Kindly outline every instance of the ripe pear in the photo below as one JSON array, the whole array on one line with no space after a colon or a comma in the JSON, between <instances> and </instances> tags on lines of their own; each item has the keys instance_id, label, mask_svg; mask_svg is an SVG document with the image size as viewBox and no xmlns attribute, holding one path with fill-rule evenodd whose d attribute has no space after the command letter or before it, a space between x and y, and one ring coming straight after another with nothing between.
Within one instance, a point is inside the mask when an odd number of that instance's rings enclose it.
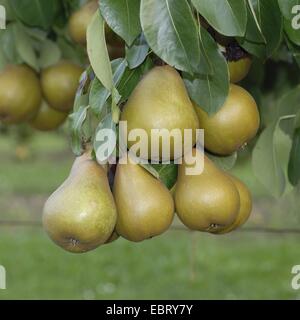
<instances>
[{"instance_id":1,"label":"ripe pear","mask_svg":"<svg viewBox=\"0 0 300 320\"><path fill-rule=\"evenodd\" d=\"M86 36L87 28L92 19L92 18L94 14L98 8L98 1L90 1L83 6L72 14L69 20L68 27L70 36L75 42L79 44L84 45L86 44Z\"/></svg>"},{"instance_id":2,"label":"ripe pear","mask_svg":"<svg viewBox=\"0 0 300 320\"><path fill-rule=\"evenodd\" d=\"M183 159L183 163L179 165L179 170L174 199L177 214L182 222L189 228L193 230L212 232L222 229L231 225L237 217L240 207L240 200L238 191L231 179L219 169L215 166L213 162L198 149L193 149L192 154L200 164L200 157L204 156L204 168L201 174L187 175L186 169L195 167L195 163L190 164L185 160L188 155Z\"/></svg>"},{"instance_id":3,"label":"ripe pear","mask_svg":"<svg viewBox=\"0 0 300 320\"><path fill-rule=\"evenodd\" d=\"M58 111L50 107L49 106L46 101L43 101L40 108L38 112L35 116L30 122L30 126L38 130L43 131L49 131L57 129L58 127L64 123L68 115L68 113Z\"/></svg>"},{"instance_id":4,"label":"ripe pear","mask_svg":"<svg viewBox=\"0 0 300 320\"><path fill-rule=\"evenodd\" d=\"M18 123L29 120L37 111L41 103L42 98L39 80L35 72L30 68L24 65L8 65L0 73L0 122L11 124Z\"/></svg>"},{"instance_id":5,"label":"ripe pear","mask_svg":"<svg viewBox=\"0 0 300 320\"><path fill-rule=\"evenodd\" d=\"M116 172L113 190L118 212L118 216L116 228L117 233L128 240L136 242L145 240L161 234L169 228L173 220L174 214L174 203L171 195L165 185L154 177L143 168L129 159L127 164L118 164Z\"/></svg>"},{"instance_id":6,"label":"ripe pear","mask_svg":"<svg viewBox=\"0 0 300 320\"><path fill-rule=\"evenodd\" d=\"M43 225L52 240L58 245L68 251L75 253L87 252L107 242L110 238L114 230L116 224L117 214L115 203L110 189L106 173L104 169L94 161L90 159L89 155L85 154L75 160L70 174L66 181L50 196L45 205L43 213Z\"/></svg>"},{"instance_id":7,"label":"ripe pear","mask_svg":"<svg viewBox=\"0 0 300 320\"><path fill-rule=\"evenodd\" d=\"M106 244L108 244L115 241L119 238L119 236L115 230L114 230L110 237L109 238L105 243Z\"/></svg>"},{"instance_id":8,"label":"ripe pear","mask_svg":"<svg viewBox=\"0 0 300 320\"><path fill-rule=\"evenodd\" d=\"M148 138L148 144L145 148L145 153L141 151L140 155L143 159L150 158L151 142L151 129L167 129L170 131L174 129L179 129L183 139L183 137L184 129L191 129L193 134L191 148L196 142L196 131L199 127L199 123L197 116L187 92L183 81L178 72L173 68L169 66L163 66L161 67L156 67L146 74L134 90L125 106L121 116L121 121L127 121L128 128L128 132L134 129L143 129L147 132ZM174 138L171 137L170 149L171 153L170 155L171 159L176 159L184 155L181 151L176 153L174 150ZM161 158L162 150L162 143L160 139L159 148L159 153L158 157ZM128 146L131 147L136 143L128 140ZM184 141L180 138L180 146L184 145Z\"/></svg>"},{"instance_id":9,"label":"ripe pear","mask_svg":"<svg viewBox=\"0 0 300 320\"><path fill-rule=\"evenodd\" d=\"M209 116L206 112L196 105L195 108L199 118L200 126L204 130L205 138L205 148L213 153L221 155L229 155L238 150L255 136L259 128L260 122L260 115L255 100L246 90L239 86L232 84L231 83L228 97L225 103L218 112L211 116Z\"/></svg>"},{"instance_id":10,"label":"ripe pear","mask_svg":"<svg viewBox=\"0 0 300 320\"><path fill-rule=\"evenodd\" d=\"M248 74L252 64L252 61L250 57L246 56L236 61L229 61L228 64L229 71L230 77L230 81L231 83L235 83L239 82L245 78Z\"/></svg>"},{"instance_id":11,"label":"ripe pear","mask_svg":"<svg viewBox=\"0 0 300 320\"><path fill-rule=\"evenodd\" d=\"M237 178L229 174L228 173L228 177L232 180L236 187L239 193L240 199L240 207L239 212L236 218L233 223L229 226L223 229L217 231L216 233L221 234L229 233L230 232L238 228L244 224L248 219L251 213L252 209L252 197L250 192L246 185L241 181Z\"/></svg>"},{"instance_id":12,"label":"ripe pear","mask_svg":"<svg viewBox=\"0 0 300 320\"><path fill-rule=\"evenodd\" d=\"M66 112L70 111L72 109L81 74L84 70L79 66L69 61L62 61L54 65L49 67L42 71L41 78L42 91L46 100L52 108L56 109L57 111Z\"/></svg>"}]
</instances>

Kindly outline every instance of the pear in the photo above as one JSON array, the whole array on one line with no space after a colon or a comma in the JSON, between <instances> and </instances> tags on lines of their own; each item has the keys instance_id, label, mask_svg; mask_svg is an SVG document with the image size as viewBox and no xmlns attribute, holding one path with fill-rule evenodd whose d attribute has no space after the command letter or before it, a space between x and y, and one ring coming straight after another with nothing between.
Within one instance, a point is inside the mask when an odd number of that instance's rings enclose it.
<instances>
[{"instance_id":1,"label":"pear","mask_svg":"<svg viewBox=\"0 0 300 320\"><path fill-rule=\"evenodd\" d=\"M68 113L58 111L49 107L49 106L44 100L38 112L35 116L30 122L31 127L41 131L49 131L57 129L58 127L64 123L68 115Z\"/></svg>"},{"instance_id":2,"label":"pear","mask_svg":"<svg viewBox=\"0 0 300 320\"><path fill-rule=\"evenodd\" d=\"M87 28L92 19L92 18L94 14L98 8L98 1L90 1L83 6L72 14L69 20L68 26L69 32L70 35L73 40L79 44L84 45L86 44L86 36Z\"/></svg>"},{"instance_id":3,"label":"pear","mask_svg":"<svg viewBox=\"0 0 300 320\"><path fill-rule=\"evenodd\" d=\"M191 148L196 142L196 131L199 127L197 116L187 92L183 81L178 72L173 68L169 66L163 66L161 67L156 67L146 74L134 90L125 106L121 116L121 121L127 121L128 132L134 129L142 129L146 131L148 136L148 144L145 148L146 152L140 152L140 157L144 159L149 158L151 147L151 129L167 129L170 131L174 129L179 129L182 137L185 129L191 129L193 134ZM174 149L174 138L171 137L170 145L171 153L171 159L176 159L184 155L181 151L176 153ZM156 156L162 159L162 143L160 139L159 148L159 155ZM128 146L131 147L136 143L128 140ZM179 142L182 146L184 142L182 138Z\"/></svg>"},{"instance_id":4,"label":"pear","mask_svg":"<svg viewBox=\"0 0 300 320\"><path fill-rule=\"evenodd\" d=\"M115 241L119 238L119 236L115 230L114 230L110 237L109 238L105 243L106 244L108 244Z\"/></svg>"},{"instance_id":5,"label":"pear","mask_svg":"<svg viewBox=\"0 0 300 320\"><path fill-rule=\"evenodd\" d=\"M46 100L52 108L62 112L67 112L71 110L75 99L75 95L79 84L80 77L84 70L79 66L71 62L67 61L61 61L55 65L49 67L42 71L41 78L42 91Z\"/></svg>"},{"instance_id":6,"label":"pear","mask_svg":"<svg viewBox=\"0 0 300 320\"><path fill-rule=\"evenodd\" d=\"M127 164L118 164L116 172L113 190L118 212L118 216L116 230L119 235L131 241L138 242L161 234L169 228L173 220L174 214L174 203L171 195L165 185L154 177L143 168L128 158Z\"/></svg>"},{"instance_id":7,"label":"pear","mask_svg":"<svg viewBox=\"0 0 300 320\"><path fill-rule=\"evenodd\" d=\"M204 129L205 139L205 148L213 153L221 155L229 155L238 150L255 136L259 128L260 122L260 115L255 101L251 95L246 90L239 86L232 84L231 83L228 97L225 103L218 112L211 116L210 116L195 104L196 113L197 112L201 128Z\"/></svg>"},{"instance_id":8,"label":"pear","mask_svg":"<svg viewBox=\"0 0 300 320\"><path fill-rule=\"evenodd\" d=\"M240 207L239 212L236 218L233 223L229 226L223 229L217 231L216 233L221 234L229 233L230 232L238 228L244 224L248 219L251 213L252 209L252 197L250 192L246 185L241 181L237 178L229 174L228 173L228 177L232 180L236 187L239 193L240 199Z\"/></svg>"},{"instance_id":9,"label":"pear","mask_svg":"<svg viewBox=\"0 0 300 320\"><path fill-rule=\"evenodd\" d=\"M250 70L252 63L252 61L250 57L246 56L236 61L229 61L228 64L229 71L230 77L230 81L231 83L235 83L239 82L245 78L248 74Z\"/></svg>"},{"instance_id":10,"label":"pear","mask_svg":"<svg viewBox=\"0 0 300 320\"><path fill-rule=\"evenodd\" d=\"M30 68L24 65L7 65L0 73L0 122L11 124L19 123L30 119L37 111L41 103L42 98L39 80L35 72Z\"/></svg>"},{"instance_id":11,"label":"pear","mask_svg":"<svg viewBox=\"0 0 300 320\"><path fill-rule=\"evenodd\" d=\"M52 194L45 204L43 214L43 225L52 240L58 245L68 251L75 253L87 252L107 242L110 238L114 230L116 224L117 214L115 203L110 189L106 173L104 169L94 161L90 159L90 154L86 154L76 159L67 180Z\"/></svg>"},{"instance_id":12,"label":"pear","mask_svg":"<svg viewBox=\"0 0 300 320\"><path fill-rule=\"evenodd\" d=\"M189 229L202 231L213 232L229 226L236 220L240 207L240 200L238 191L231 179L219 169L215 166L213 162L198 149L193 149L192 156L200 163L200 157L204 157L204 168L201 174L187 175L186 169L194 167L196 162L190 165L186 160L187 155L179 166L178 178L174 197L175 201L176 212L180 219Z\"/></svg>"}]
</instances>

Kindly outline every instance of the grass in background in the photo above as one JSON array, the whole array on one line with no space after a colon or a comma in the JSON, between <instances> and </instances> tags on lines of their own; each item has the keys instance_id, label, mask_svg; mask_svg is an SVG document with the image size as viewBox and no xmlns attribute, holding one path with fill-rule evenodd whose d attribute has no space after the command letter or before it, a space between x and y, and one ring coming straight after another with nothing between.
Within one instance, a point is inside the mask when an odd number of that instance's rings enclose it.
<instances>
[{"instance_id":1,"label":"grass in background","mask_svg":"<svg viewBox=\"0 0 300 320\"><path fill-rule=\"evenodd\" d=\"M137 244L120 239L109 245L103 246L90 253L79 255L70 254L55 246L48 238L41 228L5 227L0 225L0 264L7 268L7 290L0 291L0 299L157 299L236 299L300 299L300 292L291 289L291 267L300 263L298 236L278 236L237 232L224 236L214 236L201 233L191 233L183 231L170 231L160 237ZM0 137L0 220L33 220L40 221L43 204L47 196L67 177L73 158L66 137L54 134L37 134L28 146L32 152L32 158L24 162L16 162L14 158L14 141L8 137ZM250 223L259 225L266 224L285 227L291 222L286 207L279 208L280 215L274 211L278 205L274 200L260 201ZM251 176L248 171L244 176Z\"/></svg>"}]
</instances>

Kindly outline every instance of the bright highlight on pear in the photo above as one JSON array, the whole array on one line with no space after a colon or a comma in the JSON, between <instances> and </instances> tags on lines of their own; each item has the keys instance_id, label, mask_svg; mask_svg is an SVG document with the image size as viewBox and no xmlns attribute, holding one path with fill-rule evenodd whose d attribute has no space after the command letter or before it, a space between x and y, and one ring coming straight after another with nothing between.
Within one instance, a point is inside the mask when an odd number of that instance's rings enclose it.
<instances>
[{"instance_id":1,"label":"bright highlight on pear","mask_svg":"<svg viewBox=\"0 0 300 320\"><path fill-rule=\"evenodd\" d=\"M174 129L180 130L181 136L184 137L184 129L192 129L193 136L191 148L196 142L196 131L199 127L198 119L182 79L177 71L173 68L168 66L154 68L142 79L133 92L124 108L121 118L122 121L127 121L128 127L128 132L135 129L142 129L147 132L148 138L147 155L141 151L140 156L144 159L148 159L151 149L151 129L167 129L169 132ZM174 139L171 137L171 159L181 157L183 153L175 154L174 149ZM159 149L161 157L162 149L162 142L160 141ZM128 141L128 146L131 147L136 142ZM181 138L182 147L184 143Z\"/></svg>"},{"instance_id":2,"label":"bright highlight on pear","mask_svg":"<svg viewBox=\"0 0 300 320\"><path fill-rule=\"evenodd\" d=\"M210 117L208 114L199 107L195 105L195 109L198 115L200 126L204 130L205 136L205 148L213 153L221 155L229 155L241 148L245 144L251 140L256 134L259 128L260 122L260 115L255 101L251 95L246 90L239 86L231 84L228 98L222 108L215 114Z\"/></svg>"},{"instance_id":3,"label":"bright highlight on pear","mask_svg":"<svg viewBox=\"0 0 300 320\"><path fill-rule=\"evenodd\" d=\"M43 213L43 225L52 240L58 245L68 251L75 253L87 252L111 240L117 220L117 213L115 203L109 185L106 173L104 169L94 161L90 159L89 155L86 154L76 159L69 176L65 182L50 196L45 205Z\"/></svg>"},{"instance_id":4,"label":"bright highlight on pear","mask_svg":"<svg viewBox=\"0 0 300 320\"><path fill-rule=\"evenodd\" d=\"M192 153L193 157L199 157L204 156L204 168L203 172L197 175L186 175L186 169L194 166L186 164L189 162L184 159L183 164L179 166L179 170L174 199L177 214L183 223L190 229L209 232L213 232L231 226L237 218L240 207L240 199L238 191L231 179L214 165L212 161L203 155L201 151L194 148Z\"/></svg>"},{"instance_id":5,"label":"bright highlight on pear","mask_svg":"<svg viewBox=\"0 0 300 320\"><path fill-rule=\"evenodd\" d=\"M161 234L169 228L173 220L174 214L174 205L172 197L169 191L162 182L158 180L140 166L134 163L129 159L128 164L118 164L114 184L113 190L118 212L118 217L116 229L117 233L128 240L138 242Z\"/></svg>"}]
</instances>

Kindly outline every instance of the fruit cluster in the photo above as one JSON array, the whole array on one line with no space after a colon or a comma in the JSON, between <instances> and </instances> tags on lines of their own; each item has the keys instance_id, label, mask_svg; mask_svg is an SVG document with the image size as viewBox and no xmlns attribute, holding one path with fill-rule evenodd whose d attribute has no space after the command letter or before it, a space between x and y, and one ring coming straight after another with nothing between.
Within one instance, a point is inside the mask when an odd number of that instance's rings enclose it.
<instances>
[{"instance_id":1,"label":"fruit cluster","mask_svg":"<svg viewBox=\"0 0 300 320\"><path fill-rule=\"evenodd\" d=\"M245 223L251 212L252 202L250 193L245 185L236 178L222 171L199 149L193 148L183 156L179 169L177 181L172 195L165 185L132 159L130 153L126 154L127 161L118 163L113 183L111 189L108 181L106 169L92 159L90 149L75 161L69 177L58 190L54 192L45 204L43 216L44 228L55 243L71 252L85 252L116 239L120 236L128 240L138 242L161 234L169 228L176 213L185 226L191 229L218 234L230 232ZM191 102L180 74L170 66L155 67L147 73L134 90L124 107L120 119L127 122L129 130L142 129L149 133L147 138L151 140L150 129L178 129L182 131L190 128L195 134L194 144L196 144L196 130L202 128L205 132L205 149L214 154L228 155L236 151L254 137L259 127L260 119L256 103L250 94L239 86L231 84L229 95L223 107L211 117ZM195 166L200 157L204 157L204 169L200 174L188 175L186 169ZM178 155L173 151L171 156L174 160Z\"/></svg>"},{"instance_id":2,"label":"fruit cluster","mask_svg":"<svg viewBox=\"0 0 300 320\"><path fill-rule=\"evenodd\" d=\"M80 76L84 70L82 67L68 60L62 60L45 69L38 75L32 68L25 64L8 64L0 73L0 123L9 124L19 124L27 121L34 128L41 131L47 131L54 130L64 123L73 106L75 95L77 89ZM98 8L98 1L93 0L88 2L83 6L72 13L68 21L68 33L72 40L83 47L86 47L86 36L87 28L94 14ZM108 43L108 48L111 60L124 55L125 49L124 42L106 26L106 36Z\"/></svg>"},{"instance_id":3,"label":"fruit cluster","mask_svg":"<svg viewBox=\"0 0 300 320\"><path fill-rule=\"evenodd\" d=\"M53 130L59 127L66 119L70 110L72 109L79 79L83 70L80 66L68 61L60 61L60 62L43 70L39 76L35 71L26 65L7 65L0 74L0 121L6 124L17 124L28 121L33 128L43 131Z\"/></svg>"}]
</instances>

